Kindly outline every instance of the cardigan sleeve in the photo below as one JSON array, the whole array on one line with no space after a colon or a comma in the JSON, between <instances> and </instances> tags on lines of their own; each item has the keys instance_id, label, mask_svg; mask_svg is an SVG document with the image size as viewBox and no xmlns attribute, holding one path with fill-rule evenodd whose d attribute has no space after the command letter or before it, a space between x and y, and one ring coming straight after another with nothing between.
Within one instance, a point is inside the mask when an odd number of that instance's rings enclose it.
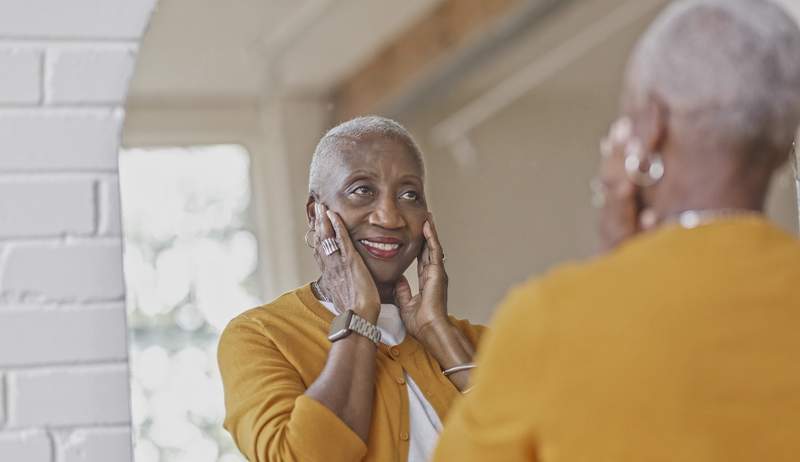
<instances>
[{"instance_id":1,"label":"cardigan sleeve","mask_svg":"<svg viewBox=\"0 0 800 462\"><path fill-rule=\"evenodd\" d=\"M539 314L547 304L542 299L540 292L534 289L524 291L518 290L511 294L498 309L498 315L482 340L477 355L477 368L473 376L474 389L457 402L448 416L434 457L434 461L452 461L475 462L489 460L516 462L538 460L532 420L521 408L535 407L533 403L539 399L536 387L536 378L541 372L535 365L540 364L546 349L541 333L543 321Z\"/></svg>"},{"instance_id":2,"label":"cardigan sleeve","mask_svg":"<svg viewBox=\"0 0 800 462\"><path fill-rule=\"evenodd\" d=\"M240 315L228 325L221 336L218 351L218 360L224 386L226 415L224 426L230 433L239 449L251 462L282 461L304 461L348 462L362 460L367 450L365 443L335 414L319 402L305 395L306 387L298 373L266 334L266 328L257 321Z\"/></svg>"}]
</instances>

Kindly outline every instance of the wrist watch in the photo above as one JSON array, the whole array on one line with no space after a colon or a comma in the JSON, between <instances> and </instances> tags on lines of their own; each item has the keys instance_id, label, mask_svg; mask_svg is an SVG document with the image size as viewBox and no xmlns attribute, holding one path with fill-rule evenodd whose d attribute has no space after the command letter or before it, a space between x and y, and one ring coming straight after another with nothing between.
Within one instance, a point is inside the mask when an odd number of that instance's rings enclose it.
<instances>
[{"instance_id":1,"label":"wrist watch","mask_svg":"<svg viewBox=\"0 0 800 462\"><path fill-rule=\"evenodd\" d=\"M380 341L381 337L381 333L377 327L358 315L353 310L347 310L339 315L332 321L328 337L331 343L346 337L352 332L354 332L367 338L377 345Z\"/></svg>"}]
</instances>

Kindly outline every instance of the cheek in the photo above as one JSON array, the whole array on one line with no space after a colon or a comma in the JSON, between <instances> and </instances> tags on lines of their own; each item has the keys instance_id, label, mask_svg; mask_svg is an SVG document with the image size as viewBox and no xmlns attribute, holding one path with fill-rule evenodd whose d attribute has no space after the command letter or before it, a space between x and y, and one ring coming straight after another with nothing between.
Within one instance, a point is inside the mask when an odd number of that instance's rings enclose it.
<instances>
[{"instance_id":1,"label":"cheek","mask_svg":"<svg viewBox=\"0 0 800 462\"><path fill-rule=\"evenodd\" d=\"M408 221L411 238L410 241L410 247L418 253L424 245L425 239L423 233L423 227L427 217L427 212L413 215Z\"/></svg>"}]
</instances>

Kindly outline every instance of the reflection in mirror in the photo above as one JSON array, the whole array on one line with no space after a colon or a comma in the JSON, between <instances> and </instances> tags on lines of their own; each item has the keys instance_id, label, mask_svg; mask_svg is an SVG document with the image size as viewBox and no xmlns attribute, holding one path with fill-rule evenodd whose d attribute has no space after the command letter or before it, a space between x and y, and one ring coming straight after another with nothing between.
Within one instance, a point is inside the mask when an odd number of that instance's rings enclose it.
<instances>
[{"instance_id":1,"label":"reflection in mirror","mask_svg":"<svg viewBox=\"0 0 800 462\"><path fill-rule=\"evenodd\" d=\"M447 258L449 313L486 324L508 288L561 262L593 255L598 245L589 183L598 165L598 143L616 113L624 63L636 38L668 0L598 0L590 2L535 0L374 0L236 1L221 6L209 0L162 0L142 46L128 101L120 169L130 327L133 408L137 462L232 461L243 460L223 426L224 407L216 355L219 333L234 316L318 278L319 270L303 238L307 228L308 167L316 144L328 128L358 115L379 114L395 118L410 130L425 155L427 196ZM786 228L797 231L797 200L790 166L774 184L768 207L772 218Z\"/></svg>"}]
</instances>

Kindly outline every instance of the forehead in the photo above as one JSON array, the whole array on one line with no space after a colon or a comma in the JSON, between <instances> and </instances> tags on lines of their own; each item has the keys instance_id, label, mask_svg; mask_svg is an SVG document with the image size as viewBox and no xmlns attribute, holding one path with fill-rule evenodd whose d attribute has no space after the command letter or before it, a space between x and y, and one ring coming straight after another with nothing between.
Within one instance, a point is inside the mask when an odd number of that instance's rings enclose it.
<instances>
[{"instance_id":1,"label":"forehead","mask_svg":"<svg viewBox=\"0 0 800 462\"><path fill-rule=\"evenodd\" d=\"M364 170L383 175L415 175L422 178L422 170L419 159L403 142L390 138L378 136L372 136L361 138L340 138L332 147L330 167L340 175L346 175L355 170Z\"/></svg>"}]
</instances>

